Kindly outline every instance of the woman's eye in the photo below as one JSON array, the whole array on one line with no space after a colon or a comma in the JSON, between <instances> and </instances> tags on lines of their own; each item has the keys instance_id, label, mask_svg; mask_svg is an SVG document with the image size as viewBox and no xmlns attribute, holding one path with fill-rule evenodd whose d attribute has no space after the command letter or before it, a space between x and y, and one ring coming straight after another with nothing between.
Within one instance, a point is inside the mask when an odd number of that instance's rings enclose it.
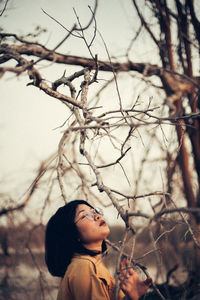
<instances>
[{"instance_id":1,"label":"woman's eye","mask_svg":"<svg viewBox=\"0 0 200 300\"><path fill-rule=\"evenodd\" d=\"M87 213L86 212L85 217L88 217L89 215L89 217L93 215L92 213Z\"/></svg>"}]
</instances>

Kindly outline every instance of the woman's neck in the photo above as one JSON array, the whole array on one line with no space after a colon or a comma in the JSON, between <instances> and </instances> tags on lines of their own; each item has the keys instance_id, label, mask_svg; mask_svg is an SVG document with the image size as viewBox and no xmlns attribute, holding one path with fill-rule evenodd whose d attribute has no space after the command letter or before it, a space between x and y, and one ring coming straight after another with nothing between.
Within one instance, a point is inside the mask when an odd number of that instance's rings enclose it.
<instances>
[{"instance_id":1,"label":"woman's neck","mask_svg":"<svg viewBox=\"0 0 200 300\"><path fill-rule=\"evenodd\" d=\"M90 244L83 244L83 246L87 249L92 251L96 251L100 253L102 253L102 240L101 242Z\"/></svg>"}]
</instances>

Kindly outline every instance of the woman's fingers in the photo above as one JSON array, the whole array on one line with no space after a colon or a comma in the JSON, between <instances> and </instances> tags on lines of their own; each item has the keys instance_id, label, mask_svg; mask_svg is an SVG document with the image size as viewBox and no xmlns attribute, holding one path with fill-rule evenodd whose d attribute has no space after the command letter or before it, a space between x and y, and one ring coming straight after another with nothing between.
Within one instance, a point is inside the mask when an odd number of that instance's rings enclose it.
<instances>
[{"instance_id":1,"label":"woman's fingers","mask_svg":"<svg viewBox=\"0 0 200 300\"><path fill-rule=\"evenodd\" d=\"M140 285L140 289L144 289L144 291L148 289L152 282L152 279L149 277L145 280L144 281L140 279L138 275L133 269L130 264L130 263L126 258L120 265L120 269L119 278L122 289L126 289L128 285L135 285L135 284L139 287Z\"/></svg>"},{"instance_id":2,"label":"woman's fingers","mask_svg":"<svg viewBox=\"0 0 200 300\"><path fill-rule=\"evenodd\" d=\"M130 299L138 299L143 295L146 293L152 282L152 280L149 276L146 280L142 281L136 272L135 272L131 266L130 262L126 259L120 265L120 270L119 274L120 286L123 291L129 298Z\"/></svg>"},{"instance_id":3,"label":"woman's fingers","mask_svg":"<svg viewBox=\"0 0 200 300\"><path fill-rule=\"evenodd\" d=\"M120 284L123 290L124 284L125 286L130 283L136 279L134 279L135 275L136 277L138 276L136 272L135 272L131 266L129 261L126 258L120 265L120 272L118 277L120 281Z\"/></svg>"},{"instance_id":4,"label":"woman's fingers","mask_svg":"<svg viewBox=\"0 0 200 300\"><path fill-rule=\"evenodd\" d=\"M123 264L121 261L120 266L120 271L124 274L128 272L129 272L130 268L131 270L132 268L130 265L129 261L126 259L125 259Z\"/></svg>"},{"instance_id":5,"label":"woman's fingers","mask_svg":"<svg viewBox=\"0 0 200 300\"><path fill-rule=\"evenodd\" d=\"M120 263L120 276L122 279L125 278L131 274L130 271L130 267L128 267L128 262L129 261L125 260L123 265L123 263Z\"/></svg>"},{"instance_id":6,"label":"woman's fingers","mask_svg":"<svg viewBox=\"0 0 200 300\"><path fill-rule=\"evenodd\" d=\"M130 268L128 269L129 275L134 275L136 272L132 269L134 268Z\"/></svg>"}]
</instances>

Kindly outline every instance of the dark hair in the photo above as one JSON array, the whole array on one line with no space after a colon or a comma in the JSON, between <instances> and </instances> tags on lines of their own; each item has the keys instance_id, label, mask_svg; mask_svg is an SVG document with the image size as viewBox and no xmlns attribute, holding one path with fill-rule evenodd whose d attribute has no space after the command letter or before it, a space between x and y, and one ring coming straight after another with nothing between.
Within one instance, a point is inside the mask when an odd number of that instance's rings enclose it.
<instances>
[{"instance_id":1,"label":"dark hair","mask_svg":"<svg viewBox=\"0 0 200 300\"><path fill-rule=\"evenodd\" d=\"M74 253L87 254L94 256L100 253L99 252L90 250L85 248L78 239L79 235L76 225L74 224L74 220L77 206L80 204L85 204L92 208L94 207L84 200L74 200L59 208L56 212L50 219L48 223L46 228L45 239L45 258L46 264L50 273L55 276L63 277L65 273L67 268L70 263ZM106 251L106 245L104 240L102 246L102 252Z\"/></svg>"}]
</instances>

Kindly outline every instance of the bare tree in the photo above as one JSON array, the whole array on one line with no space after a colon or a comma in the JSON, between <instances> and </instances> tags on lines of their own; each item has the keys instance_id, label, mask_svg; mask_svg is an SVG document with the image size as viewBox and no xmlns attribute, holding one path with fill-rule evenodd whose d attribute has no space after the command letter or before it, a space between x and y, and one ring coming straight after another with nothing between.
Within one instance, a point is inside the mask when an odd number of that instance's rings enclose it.
<instances>
[{"instance_id":1,"label":"bare tree","mask_svg":"<svg viewBox=\"0 0 200 300\"><path fill-rule=\"evenodd\" d=\"M80 197L105 206L112 204L124 222L126 229L122 243L118 245L108 242L119 254L116 269L117 273L121 257L126 256L147 275L149 271L139 262L141 258L137 252L137 243L141 233L137 222L142 223L147 228L152 250L145 249L141 257L147 259L154 252L154 259L157 263L157 276L168 282L171 275L175 271L174 262L184 264L183 250L190 245L190 251L194 248L195 255L187 264L187 283L184 287L189 287L195 281L198 286L200 274L200 241L199 237L200 223L200 178L199 81L200 26L198 11L193 1L183 1L175 0L168 5L167 0L141 1L132 0L133 8L137 13L140 24L126 52L124 63L112 58L100 33L108 57L103 61L98 60L98 55L91 52L98 30L98 22L96 18L97 0L93 9L89 8L91 12L91 18L86 26L82 26L76 13L77 23L70 29L66 29L66 37L51 50L37 42L32 42L13 33L0 33L1 40L0 51L0 78L9 71L17 75L26 74L31 81L26 86L34 86L55 99L62 102L68 115L66 122L61 127L63 134L56 154L41 164L37 176L20 205L8 205L0 210L0 215L6 215L26 207L38 187L48 183L44 204L40 212L41 224L48 207L53 201L55 191L60 193L64 202ZM132 50L142 34L150 41L157 56L157 64L152 64L148 61L137 63L130 58ZM82 39L89 51L90 57L66 55L57 51L71 36ZM37 64L41 62L52 62L54 66L60 64L63 68L63 75L50 84L48 78L41 74ZM120 91L120 87L128 77L134 87L140 82L146 87L140 97L123 95ZM190 237L184 244L167 241L169 234L178 228L179 223L185 227L181 237ZM79 66L79 70L72 74L66 75L65 65ZM92 23L94 27L94 33L90 42L85 36ZM89 97L88 91L98 84L99 88L94 97ZM160 291L154 286L155 292L164 300L165 291ZM165 256L165 268L160 267L160 255ZM101 80L109 71L110 79L103 84ZM167 260L167 251L174 256L173 262ZM158 163L162 169L161 175L155 172ZM108 88L114 92L112 98L107 92ZM188 288L187 297L193 294ZM129 232L132 236L132 240L128 242ZM50 15L54 22L62 25ZM177 134L174 139L169 138L173 134ZM143 147L138 154L139 144ZM169 250L164 250L166 244ZM15 61L15 65L9 63Z\"/></svg>"}]
</instances>

